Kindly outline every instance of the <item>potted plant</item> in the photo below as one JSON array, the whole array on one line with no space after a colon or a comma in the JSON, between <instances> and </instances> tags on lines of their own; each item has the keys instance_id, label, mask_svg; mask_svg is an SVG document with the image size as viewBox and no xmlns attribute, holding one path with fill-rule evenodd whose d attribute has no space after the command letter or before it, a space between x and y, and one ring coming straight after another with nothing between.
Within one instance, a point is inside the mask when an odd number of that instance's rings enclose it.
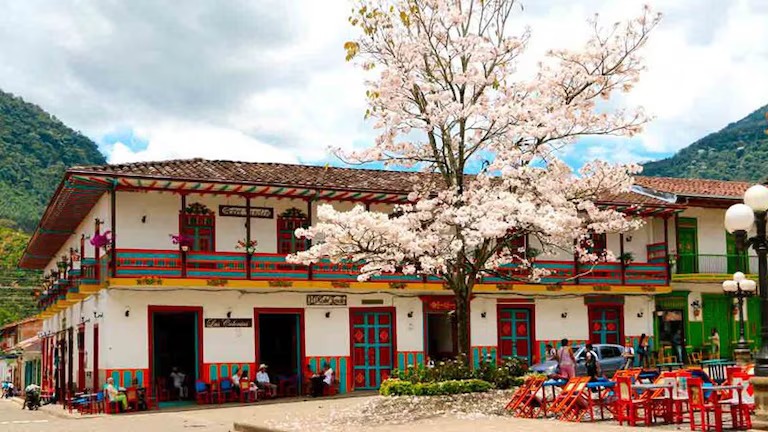
<instances>
[{"instance_id":1,"label":"potted plant","mask_svg":"<svg viewBox=\"0 0 768 432\"><path fill-rule=\"evenodd\" d=\"M194 244L194 239L190 236L183 234L170 234L171 240L173 244L178 246L182 251L187 252Z\"/></svg>"},{"instance_id":2,"label":"potted plant","mask_svg":"<svg viewBox=\"0 0 768 432\"><path fill-rule=\"evenodd\" d=\"M90 240L90 244L97 248L104 248L106 251L111 244L112 239L111 236L111 231L106 231L103 233L93 235Z\"/></svg>"},{"instance_id":3,"label":"potted plant","mask_svg":"<svg viewBox=\"0 0 768 432\"><path fill-rule=\"evenodd\" d=\"M619 256L619 260L625 265L630 263L634 260L634 256L632 252L625 252Z\"/></svg>"},{"instance_id":4,"label":"potted plant","mask_svg":"<svg viewBox=\"0 0 768 432\"><path fill-rule=\"evenodd\" d=\"M256 251L257 246L259 241L253 240L248 241L244 240L239 240L236 245L236 249L240 250L244 250L248 255L253 255Z\"/></svg>"}]
</instances>

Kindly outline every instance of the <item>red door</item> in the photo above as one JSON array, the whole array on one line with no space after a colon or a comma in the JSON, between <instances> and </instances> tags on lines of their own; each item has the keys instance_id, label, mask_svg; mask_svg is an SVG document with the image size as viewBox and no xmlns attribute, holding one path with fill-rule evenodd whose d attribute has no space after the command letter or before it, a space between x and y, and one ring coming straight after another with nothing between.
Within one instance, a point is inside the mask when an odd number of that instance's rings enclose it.
<instances>
[{"instance_id":1,"label":"red door","mask_svg":"<svg viewBox=\"0 0 768 432\"><path fill-rule=\"evenodd\" d=\"M390 376L394 361L394 332L393 313L388 310L374 310L351 311L351 323L352 357L354 385L356 389L376 389Z\"/></svg>"},{"instance_id":2,"label":"red door","mask_svg":"<svg viewBox=\"0 0 768 432\"><path fill-rule=\"evenodd\" d=\"M92 391L96 393L99 389L99 329L98 325L94 325L93 338L93 350L92 357L93 355L92 380Z\"/></svg>"},{"instance_id":3,"label":"red door","mask_svg":"<svg viewBox=\"0 0 768 432\"><path fill-rule=\"evenodd\" d=\"M78 370L77 387L79 391L83 391L86 385L85 380L85 342L85 338L84 325L78 328L77 338L78 352Z\"/></svg>"},{"instance_id":4,"label":"red door","mask_svg":"<svg viewBox=\"0 0 768 432\"><path fill-rule=\"evenodd\" d=\"M594 344L614 344L623 345L623 308L618 306L596 306L589 306L588 312L590 336L590 342Z\"/></svg>"},{"instance_id":5,"label":"red door","mask_svg":"<svg viewBox=\"0 0 768 432\"><path fill-rule=\"evenodd\" d=\"M514 357L524 359L531 365L533 361L532 354L533 334L532 327L531 310L527 308L504 307L499 309L499 342L500 356L502 359Z\"/></svg>"}]
</instances>

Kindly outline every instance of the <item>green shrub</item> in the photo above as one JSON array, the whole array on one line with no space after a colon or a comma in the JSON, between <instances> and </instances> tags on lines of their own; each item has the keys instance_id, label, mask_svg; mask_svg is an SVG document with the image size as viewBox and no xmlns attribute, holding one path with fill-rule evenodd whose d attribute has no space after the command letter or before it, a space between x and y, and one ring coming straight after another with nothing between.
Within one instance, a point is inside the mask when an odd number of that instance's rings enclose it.
<instances>
[{"instance_id":1,"label":"green shrub","mask_svg":"<svg viewBox=\"0 0 768 432\"><path fill-rule=\"evenodd\" d=\"M519 385L519 378L527 372L527 363L523 360L515 358L504 359L498 365L494 360L482 362L474 369L461 357L454 360L437 362L433 367L426 367L422 365L408 367L404 370L395 370L391 377L416 384L421 383L431 383L455 380L458 381L475 379L485 381L493 384L495 388L506 389Z\"/></svg>"},{"instance_id":2,"label":"green shrub","mask_svg":"<svg viewBox=\"0 0 768 432\"><path fill-rule=\"evenodd\" d=\"M493 388L492 384L484 381L475 379L463 380L452 380L436 382L422 383L414 383L397 379L388 379L382 383L380 390L380 394L384 396L401 396L405 395L422 396L428 396L458 394L480 392L485 392Z\"/></svg>"}]
</instances>

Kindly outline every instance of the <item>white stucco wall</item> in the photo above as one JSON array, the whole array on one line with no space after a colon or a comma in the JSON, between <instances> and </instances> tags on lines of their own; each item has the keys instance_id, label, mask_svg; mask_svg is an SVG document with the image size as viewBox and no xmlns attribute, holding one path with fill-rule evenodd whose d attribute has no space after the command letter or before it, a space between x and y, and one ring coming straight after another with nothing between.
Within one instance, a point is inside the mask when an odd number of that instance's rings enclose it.
<instances>
[{"instance_id":1,"label":"white stucco wall","mask_svg":"<svg viewBox=\"0 0 768 432\"><path fill-rule=\"evenodd\" d=\"M397 347L398 351L419 351L423 350L424 340L424 320L422 304L421 300L417 297L393 297L392 301L397 311ZM407 316L412 311L412 317Z\"/></svg>"},{"instance_id":2,"label":"white stucco wall","mask_svg":"<svg viewBox=\"0 0 768 432\"><path fill-rule=\"evenodd\" d=\"M581 296L576 298L548 299L535 299L536 317L536 340L558 340L565 338L576 340L581 340L588 339L588 311ZM561 315L563 312L567 313L567 317L562 319Z\"/></svg>"},{"instance_id":3,"label":"white stucco wall","mask_svg":"<svg viewBox=\"0 0 768 432\"><path fill-rule=\"evenodd\" d=\"M70 256L70 247L79 252L80 246L81 235L85 234L87 238L95 233L95 219L97 218L102 221L101 232L109 230L111 225L110 201L110 197L109 193L105 193L96 204L75 230L64 243L45 268L46 273L56 268L56 263L62 255ZM86 238L85 243L85 257L94 258L95 249ZM74 268L80 268L80 263L76 262L72 264ZM100 253L103 255L103 249Z\"/></svg>"},{"instance_id":4,"label":"white stucco wall","mask_svg":"<svg viewBox=\"0 0 768 432\"><path fill-rule=\"evenodd\" d=\"M699 254L711 254L722 255L726 253L726 233L723 222L725 211L720 209L688 208L680 214L680 217L696 218L697 222L697 234L698 250Z\"/></svg>"},{"instance_id":5,"label":"white stucco wall","mask_svg":"<svg viewBox=\"0 0 768 432\"><path fill-rule=\"evenodd\" d=\"M470 307L470 341L472 346L496 346L498 342L497 329L498 329L497 320L497 298L479 297L472 300ZM481 316L485 313L485 317Z\"/></svg>"},{"instance_id":6,"label":"white stucco wall","mask_svg":"<svg viewBox=\"0 0 768 432\"><path fill-rule=\"evenodd\" d=\"M644 333L649 336L653 334L653 311L656 307L652 297L648 296L625 296L624 313L624 334L627 336L638 336Z\"/></svg>"}]
</instances>

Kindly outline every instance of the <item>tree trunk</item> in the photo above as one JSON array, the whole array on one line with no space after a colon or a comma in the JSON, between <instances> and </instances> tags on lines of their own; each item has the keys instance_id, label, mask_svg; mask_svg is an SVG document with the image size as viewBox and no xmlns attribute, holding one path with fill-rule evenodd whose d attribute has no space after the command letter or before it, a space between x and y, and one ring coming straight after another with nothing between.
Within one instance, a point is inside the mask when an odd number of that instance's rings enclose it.
<instances>
[{"instance_id":1,"label":"tree trunk","mask_svg":"<svg viewBox=\"0 0 768 432\"><path fill-rule=\"evenodd\" d=\"M469 305L470 307L469 296L465 293L456 292L455 296L456 308L457 337L458 343L458 352L459 356L464 356L467 361L472 360L469 358L471 353L470 348L470 314Z\"/></svg>"}]
</instances>

